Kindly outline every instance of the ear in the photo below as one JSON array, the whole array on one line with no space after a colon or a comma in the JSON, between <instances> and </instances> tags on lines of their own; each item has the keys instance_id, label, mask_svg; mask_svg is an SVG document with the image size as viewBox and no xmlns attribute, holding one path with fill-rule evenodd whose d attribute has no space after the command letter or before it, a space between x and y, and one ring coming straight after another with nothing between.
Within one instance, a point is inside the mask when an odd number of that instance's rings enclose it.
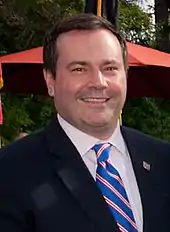
<instances>
[{"instance_id":1,"label":"ear","mask_svg":"<svg viewBox=\"0 0 170 232\"><path fill-rule=\"evenodd\" d=\"M44 77L48 91L49 96L52 97L54 96L54 86L55 82L54 77L51 72L44 69L43 72Z\"/></svg>"}]
</instances>

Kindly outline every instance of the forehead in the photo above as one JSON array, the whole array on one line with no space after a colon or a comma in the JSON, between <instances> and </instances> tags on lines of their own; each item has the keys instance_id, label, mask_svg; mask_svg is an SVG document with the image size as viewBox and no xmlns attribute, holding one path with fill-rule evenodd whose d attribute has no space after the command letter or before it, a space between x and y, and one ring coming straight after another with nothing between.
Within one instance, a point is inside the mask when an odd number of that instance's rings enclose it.
<instances>
[{"instance_id":1,"label":"forehead","mask_svg":"<svg viewBox=\"0 0 170 232\"><path fill-rule=\"evenodd\" d=\"M122 59L122 52L120 44L117 38L114 34L107 30L103 29L99 29L97 30L88 30L82 31L76 30L61 34L58 38L57 43L57 49L59 54L59 58L64 58L65 60L66 61L70 59L85 59L96 61L94 60L101 59Z\"/></svg>"}]
</instances>

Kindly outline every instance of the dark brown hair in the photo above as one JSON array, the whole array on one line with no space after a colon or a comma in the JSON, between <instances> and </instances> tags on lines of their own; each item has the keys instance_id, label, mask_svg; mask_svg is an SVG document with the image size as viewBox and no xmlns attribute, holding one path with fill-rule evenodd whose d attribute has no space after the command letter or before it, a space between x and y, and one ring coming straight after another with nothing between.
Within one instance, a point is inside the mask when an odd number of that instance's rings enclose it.
<instances>
[{"instance_id":1,"label":"dark brown hair","mask_svg":"<svg viewBox=\"0 0 170 232\"><path fill-rule=\"evenodd\" d=\"M126 43L123 37L117 32L112 24L108 21L102 17L99 17L93 14L83 13L84 14L79 14L60 20L45 37L45 41L43 49L43 57L44 69L50 71L55 78L56 72L56 65L58 57L58 53L56 43L58 37L63 33L64 33L75 30L90 30L105 29L112 32L117 38L121 46L124 64L125 70L126 72L128 68L127 59L127 50Z\"/></svg>"}]
</instances>

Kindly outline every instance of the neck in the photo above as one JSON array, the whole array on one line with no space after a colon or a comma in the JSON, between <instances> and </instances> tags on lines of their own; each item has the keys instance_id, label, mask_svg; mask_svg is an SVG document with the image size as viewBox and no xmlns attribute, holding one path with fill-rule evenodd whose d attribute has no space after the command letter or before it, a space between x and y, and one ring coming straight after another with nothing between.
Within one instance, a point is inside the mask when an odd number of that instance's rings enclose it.
<instances>
[{"instance_id":1,"label":"neck","mask_svg":"<svg viewBox=\"0 0 170 232\"><path fill-rule=\"evenodd\" d=\"M101 140L105 140L111 137L115 130L117 125L117 122L116 122L111 125L113 126L107 126L109 125L101 127L95 127L97 126L91 127L92 126L88 127L88 125L86 128L82 129L83 128L77 128L87 134L89 134L91 136Z\"/></svg>"}]
</instances>

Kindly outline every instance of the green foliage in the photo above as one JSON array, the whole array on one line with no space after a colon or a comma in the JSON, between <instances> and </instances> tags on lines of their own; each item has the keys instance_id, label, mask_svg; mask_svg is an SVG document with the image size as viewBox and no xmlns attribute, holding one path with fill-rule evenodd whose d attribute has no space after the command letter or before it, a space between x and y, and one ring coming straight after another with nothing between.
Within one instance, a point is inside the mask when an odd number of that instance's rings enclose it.
<instances>
[{"instance_id":1,"label":"green foliage","mask_svg":"<svg viewBox=\"0 0 170 232\"><path fill-rule=\"evenodd\" d=\"M30 126L34 123L33 122L29 117L29 114L26 112L25 107L25 100L23 97L21 100L21 98L14 95L14 96L10 94L6 94L2 96L3 107L4 117L4 121L3 125L1 129L1 132L3 136L3 143L7 143L15 138L19 133L21 129L24 125ZM21 103L22 101L22 105Z\"/></svg>"},{"instance_id":2,"label":"green foliage","mask_svg":"<svg viewBox=\"0 0 170 232\"><path fill-rule=\"evenodd\" d=\"M122 33L126 39L132 42L140 44L144 44L150 46L154 43L155 39L154 30L154 26L152 22L152 15L149 14L142 11L138 5L137 6L136 1L132 1L127 4L125 1L121 0L119 2L120 9L119 14L120 28Z\"/></svg>"},{"instance_id":3,"label":"green foliage","mask_svg":"<svg viewBox=\"0 0 170 232\"><path fill-rule=\"evenodd\" d=\"M170 113L169 115L170 102L169 100L159 99L145 98L141 98L143 99L132 99L128 101L125 105L123 112L123 120L124 124L130 126L146 133L165 140L170 141Z\"/></svg>"},{"instance_id":4,"label":"green foliage","mask_svg":"<svg viewBox=\"0 0 170 232\"><path fill-rule=\"evenodd\" d=\"M0 49L0 54L4 53L4 49L8 53L14 52L30 48L37 46L42 45L43 39L45 34L59 18L63 17L67 15L83 11L83 1L79 0L29 0L25 1L21 0L2 0L2 4L0 4L0 42L1 40Z\"/></svg>"},{"instance_id":5,"label":"green foliage","mask_svg":"<svg viewBox=\"0 0 170 232\"><path fill-rule=\"evenodd\" d=\"M36 96L34 95L28 96L12 94L3 94L2 97L3 106L4 118L4 122L2 126L1 127L1 132L3 136L3 143L6 144L11 141L15 139L19 134L19 133L24 132L30 133L36 130L45 126L54 113L54 110L53 105L50 99L46 96Z\"/></svg>"}]
</instances>

